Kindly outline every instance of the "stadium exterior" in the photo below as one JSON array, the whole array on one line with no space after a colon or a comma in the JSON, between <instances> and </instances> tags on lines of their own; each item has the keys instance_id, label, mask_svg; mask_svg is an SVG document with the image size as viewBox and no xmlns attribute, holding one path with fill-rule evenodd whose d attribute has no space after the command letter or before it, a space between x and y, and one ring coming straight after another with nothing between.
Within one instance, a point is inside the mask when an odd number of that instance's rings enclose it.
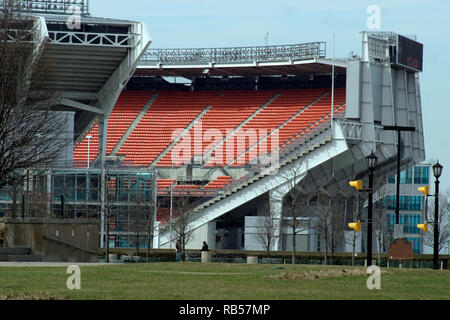
<instances>
[{"instance_id":1,"label":"stadium exterior","mask_svg":"<svg viewBox=\"0 0 450 320\"><path fill-rule=\"evenodd\" d=\"M111 246L133 246L133 242L120 237L136 234L131 227L132 204L141 190L148 202L188 195L196 200L188 230L192 231L192 238L186 247L199 249L203 240L207 241L211 249L261 249L254 236L257 218L269 214L274 220L275 238L271 250L289 250L291 234L285 223L291 219L284 200L292 188L290 181L298 179L310 194L321 192L332 198L338 198L349 223L355 191L348 184L349 180L362 179L366 182L368 171L365 158L373 152L379 159L375 172L375 187L379 186L395 173L397 162L397 132L384 130L385 126L413 126L415 131L401 134L401 169L406 169L425 160L425 155L419 75L419 68L398 63L399 38L395 33L362 32L362 55L343 59L327 59L325 44L321 42L305 44L239 48L193 49L149 49L151 38L145 25L139 22L114 20L81 15L81 27L75 31L66 28L67 15L36 13L35 19L40 31L37 40L47 43L46 56L54 67L47 83L60 94L58 110L74 112L74 158L65 159L55 167L35 176L46 176L40 182L52 196L47 210L62 203L60 194L70 194L68 202L60 210L62 214L72 212L73 217L98 217L104 222L110 210L116 210L121 218L109 223L108 234ZM127 155L122 152L147 113L162 96L158 90L161 86L195 93L213 88L225 92L231 85L238 92L242 87L261 95L269 87L276 92L221 140L223 145L236 131L245 126L279 97L278 87L289 83L298 89L325 87L330 100L329 109L314 124L296 135L280 148L269 147L270 152L250 163L208 166L211 154L203 151L191 153L189 160L173 166L173 152L178 143L195 130L195 125L212 109L209 105L178 132L155 159L144 164L127 162ZM108 146L108 121L122 94L127 91L154 90L145 96L143 106L112 146ZM158 210L156 203L153 207L154 228L151 235L153 248L174 248L175 239L170 224L157 218ZM310 227L297 234L298 251L321 251L320 232ZM183 189L183 185L192 186L194 180L207 184L225 175L233 181L217 188L197 190ZM294 119L294 116L264 136L260 136L254 145L260 147L262 142L275 139L273 133ZM164 78L181 77L189 80L189 85L169 84ZM174 180L181 182L177 191L170 181L169 187L159 188L158 180ZM101 246L105 247L106 235L105 223L101 225ZM117 190L115 199L108 198L108 188L112 184ZM172 153L172 165L157 165L167 156ZM4 195L3 206L8 209L12 198ZM336 106L337 93L344 97L343 104ZM243 154L250 153L254 146L246 144ZM119 229L121 221L129 226ZM343 241L338 248L345 250Z\"/></svg>"}]
</instances>

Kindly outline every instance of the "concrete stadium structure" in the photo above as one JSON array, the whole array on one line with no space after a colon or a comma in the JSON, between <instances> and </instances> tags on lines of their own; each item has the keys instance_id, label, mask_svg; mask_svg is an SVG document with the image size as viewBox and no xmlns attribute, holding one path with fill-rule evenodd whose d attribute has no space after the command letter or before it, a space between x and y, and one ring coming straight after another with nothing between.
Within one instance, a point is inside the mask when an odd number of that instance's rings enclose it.
<instances>
[{"instance_id":1,"label":"concrete stadium structure","mask_svg":"<svg viewBox=\"0 0 450 320\"><path fill-rule=\"evenodd\" d=\"M199 248L205 239L211 248L242 249L261 249L254 237L255 221L269 212L275 220L275 240L271 250L289 250L290 232L283 223L291 218L282 202L292 187L290 181L299 177L309 194L321 192L332 198L339 198L348 213L354 192L347 182L357 179L366 179L368 173L365 157L373 152L378 158L374 183L378 186L395 173L397 162L397 131L383 130L385 126L413 126L415 131L401 134L401 169L405 169L425 160L425 152L419 74L421 67L399 63L399 37L396 33L362 32L362 54L343 59L326 58L326 43L236 48L170 49L149 49L151 38L144 23L91 17L88 13L80 15L81 27L74 31L67 28L67 14L41 13L35 15L36 24L40 26L37 40L47 43L45 58L51 61L52 70L47 85L59 92L60 100L55 109L74 112L74 164L82 171L96 170L100 176L98 190L100 195L96 201L101 219L105 217L106 170L112 166L141 168L143 172L154 172L159 180L178 179L180 190L197 199L189 229L194 234L187 248ZM249 113L239 120L220 141L222 145L239 130L257 121L264 111L276 107L277 100L292 93L289 89L279 89L282 83L291 83L299 97L315 93L315 97L305 104L304 109L317 107L314 117L303 131L290 132L288 142L268 148L269 161L257 154L254 158L247 155L255 147L261 148L261 143L272 139L271 135L303 115L301 109L269 127L270 131L256 139L255 144L245 144L242 155L234 154L231 160L220 165L210 166L211 155L202 146L185 161L176 165L165 160L185 137L195 131L196 124L214 110L217 99L228 95L226 85L233 84L232 97L242 99L240 91L244 86L249 101L257 96L261 97ZM156 125L150 122L160 115L152 110L161 110L170 119L186 118L180 129L150 160L137 142L143 139L164 139L151 134L138 136L139 130ZM156 210L152 248L174 248L175 238L168 223L158 219ZM307 229L298 235L298 249L304 251L320 251L324 248L318 244L320 236L317 230ZM139 99L139 107L110 143L108 133L116 132L112 128L125 115L126 111L114 113L115 107L126 109L128 101ZM189 119L183 112L183 104L187 104L187 92L191 92L189 99L204 99ZM157 192L159 197L178 196L171 182ZM205 189L206 185L225 176L231 179L217 188ZM180 109L172 114L164 102L182 101ZM192 186L194 180L203 182L196 195L183 186ZM163 79L173 77L187 79L188 85L170 83ZM101 246L105 245L105 227L101 224ZM233 165L241 155L245 160L239 165ZM213 99L209 95L208 88L214 88ZM239 114L230 107L230 116ZM216 122L218 127L222 119L213 118ZM170 90L161 90L161 85L167 86ZM320 92L311 91L320 88Z\"/></svg>"},{"instance_id":2,"label":"concrete stadium structure","mask_svg":"<svg viewBox=\"0 0 450 320\"><path fill-rule=\"evenodd\" d=\"M156 61L153 65L145 60L139 64L137 73L151 75L171 75L175 74L186 77L199 76L206 68L210 74L221 76L228 74L245 77L255 76L255 86L259 74L309 76L331 73L332 67L336 68L336 75L345 75L346 85L346 109L343 118L331 120L326 126L285 154L280 155L280 167L275 174L264 175L259 172L248 172L239 182L227 188L223 193L199 206L196 211L197 218L191 227L198 230L197 243L202 239L213 239L216 232L214 220L230 212L237 212L256 199L269 202L270 209L278 219L277 235L288 232L282 226L281 220L284 218L282 197L288 193L287 177L294 172L308 177L307 186L311 189L324 191L331 196L339 195L346 199L351 197L352 191L348 185L348 181L366 177L368 172L364 158L373 151L377 155L379 162L376 173L376 184L382 183L395 172L397 155L397 132L383 130L383 126L414 126L416 131L402 134L402 152L401 167L404 169L425 159L419 77L419 72L392 63L389 47L395 46L396 35L392 33L362 32L362 57L353 57L349 59L328 59L321 57L300 58L274 62L254 61L219 63L212 61L206 64L194 63ZM307 250L316 251L317 234L311 233L305 238L310 245L299 245ZM159 233L159 247L168 246L169 236L168 231ZM274 245L274 250L285 250L281 236L277 236L278 241ZM264 206L252 204L258 208L258 215L264 215ZM246 242L245 248L256 248Z\"/></svg>"}]
</instances>

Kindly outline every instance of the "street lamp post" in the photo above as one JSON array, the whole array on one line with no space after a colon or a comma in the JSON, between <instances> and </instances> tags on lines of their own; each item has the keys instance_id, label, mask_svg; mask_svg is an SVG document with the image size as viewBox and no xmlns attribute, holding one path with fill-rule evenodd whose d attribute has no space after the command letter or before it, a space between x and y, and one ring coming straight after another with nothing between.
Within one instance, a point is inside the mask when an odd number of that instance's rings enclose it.
<instances>
[{"instance_id":1,"label":"street lamp post","mask_svg":"<svg viewBox=\"0 0 450 320\"><path fill-rule=\"evenodd\" d=\"M439 177L441 176L443 167L438 161L434 166L433 164L433 172L436 179L435 182L435 215L434 222L433 226L434 226L433 230L434 234L433 261L433 269L438 269L439 247L439 225L438 221L439 215Z\"/></svg>"},{"instance_id":2,"label":"street lamp post","mask_svg":"<svg viewBox=\"0 0 450 320\"><path fill-rule=\"evenodd\" d=\"M91 167L90 166L90 140L92 137L93 136L89 135L85 137L88 139L88 155L87 168Z\"/></svg>"},{"instance_id":3,"label":"street lamp post","mask_svg":"<svg viewBox=\"0 0 450 320\"><path fill-rule=\"evenodd\" d=\"M395 125L393 126L384 126L383 129L386 130L392 130L397 132L397 168L396 191L396 197L395 220L395 225L399 225L400 210L399 208L400 200L399 195L400 197L400 183L401 161L401 132L413 132L415 131L415 127L411 127L399 126Z\"/></svg>"},{"instance_id":4,"label":"street lamp post","mask_svg":"<svg viewBox=\"0 0 450 320\"><path fill-rule=\"evenodd\" d=\"M372 227L373 205L373 172L377 162L377 158L374 153L373 153L366 157L366 163L369 170L369 179L368 208L367 231L367 266L372 265Z\"/></svg>"}]
</instances>

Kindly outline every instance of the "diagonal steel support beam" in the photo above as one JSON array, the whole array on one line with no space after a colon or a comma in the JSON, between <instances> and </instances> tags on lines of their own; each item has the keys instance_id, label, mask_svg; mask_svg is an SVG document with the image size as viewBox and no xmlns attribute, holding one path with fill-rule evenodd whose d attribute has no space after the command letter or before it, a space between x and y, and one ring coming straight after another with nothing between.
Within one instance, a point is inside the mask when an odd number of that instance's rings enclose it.
<instances>
[{"instance_id":1,"label":"diagonal steel support beam","mask_svg":"<svg viewBox=\"0 0 450 320\"><path fill-rule=\"evenodd\" d=\"M104 115L105 111L99 108L95 107L85 104L66 98L60 98L57 103L63 106L71 107L80 110L87 111L98 114Z\"/></svg>"}]
</instances>

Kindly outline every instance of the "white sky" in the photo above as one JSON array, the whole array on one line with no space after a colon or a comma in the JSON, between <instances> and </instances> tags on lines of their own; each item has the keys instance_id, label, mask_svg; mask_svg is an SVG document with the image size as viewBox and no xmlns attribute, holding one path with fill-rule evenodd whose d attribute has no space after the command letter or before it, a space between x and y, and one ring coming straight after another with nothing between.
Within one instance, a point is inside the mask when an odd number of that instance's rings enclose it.
<instances>
[{"instance_id":1,"label":"white sky","mask_svg":"<svg viewBox=\"0 0 450 320\"><path fill-rule=\"evenodd\" d=\"M289 0L129 0L90 0L90 11L93 16L134 20L145 22L150 31L153 41L151 48L227 47L264 45L267 31L269 35L269 44L290 44L314 41L327 41L327 55L331 57L332 37L336 34L336 57L347 57L351 51L361 55L361 42L360 31L367 30L367 20L369 16L366 10L371 5L378 5L381 10L381 30L416 36L418 41L424 43L424 71L421 75L421 88L426 157L434 163L437 158L444 167L441 179L441 191L450 190L450 10L450 0L321 0L315 1Z\"/></svg>"}]
</instances>

